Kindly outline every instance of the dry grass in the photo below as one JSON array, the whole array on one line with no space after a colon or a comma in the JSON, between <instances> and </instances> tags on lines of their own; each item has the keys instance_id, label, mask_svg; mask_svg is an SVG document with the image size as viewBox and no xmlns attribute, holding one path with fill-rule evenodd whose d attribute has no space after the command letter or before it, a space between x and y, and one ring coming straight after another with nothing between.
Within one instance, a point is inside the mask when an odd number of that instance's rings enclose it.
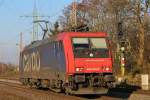
<instances>
[{"instance_id":1,"label":"dry grass","mask_svg":"<svg viewBox=\"0 0 150 100\"><path fill-rule=\"evenodd\" d=\"M0 91L0 100L30 100L28 99L14 94L3 92L5 91Z\"/></svg>"},{"instance_id":2,"label":"dry grass","mask_svg":"<svg viewBox=\"0 0 150 100\"><path fill-rule=\"evenodd\" d=\"M19 72L15 71L8 71L4 73L2 73L0 74L0 78L7 79L11 79L15 80L19 79Z\"/></svg>"}]
</instances>

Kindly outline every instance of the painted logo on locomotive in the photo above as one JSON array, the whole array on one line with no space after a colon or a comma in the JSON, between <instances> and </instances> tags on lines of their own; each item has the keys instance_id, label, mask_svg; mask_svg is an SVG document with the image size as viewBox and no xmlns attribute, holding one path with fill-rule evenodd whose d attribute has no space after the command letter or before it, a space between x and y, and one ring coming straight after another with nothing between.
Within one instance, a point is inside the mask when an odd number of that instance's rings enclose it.
<instances>
[{"instance_id":1,"label":"painted logo on locomotive","mask_svg":"<svg viewBox=\"0 0 150 100\"><path fill-rule=\"evenodd\" d=\"M40 69L40 56L39 52L34 52L30 54L25 54L23 57L23 64L24 70L25 72L34 71L39 71Z\"/></svg>"}]
</instances>

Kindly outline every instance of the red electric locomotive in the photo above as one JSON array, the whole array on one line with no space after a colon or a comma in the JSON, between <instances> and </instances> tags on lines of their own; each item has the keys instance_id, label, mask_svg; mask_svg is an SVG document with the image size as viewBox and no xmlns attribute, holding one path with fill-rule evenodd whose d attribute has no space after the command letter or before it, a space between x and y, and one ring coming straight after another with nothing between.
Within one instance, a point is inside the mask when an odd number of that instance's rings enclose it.
<instances>
[{"instance_id":1,"label":"red electric locomotive","mask_svg":"<svg viewBox=\"0 0 150 100\"><path fill-rule=\"evenodd\" d=\"M98 93L101 88L109 88L113 86L113 82L115 81L112 70L112 60L111 51L109 47L109 43L107 39L107 34L105 33L89 33L71 32L61 33L57 35L44 40L34 42L28 46L24 48L24 49L21 54L20 59L20 71L21 75L20 79L23 84L28 84L31 86L42 87L46 87L58 92L64 91L67 93L80 93L84 94L89 93Z\"/></svg>"}]
</instances>

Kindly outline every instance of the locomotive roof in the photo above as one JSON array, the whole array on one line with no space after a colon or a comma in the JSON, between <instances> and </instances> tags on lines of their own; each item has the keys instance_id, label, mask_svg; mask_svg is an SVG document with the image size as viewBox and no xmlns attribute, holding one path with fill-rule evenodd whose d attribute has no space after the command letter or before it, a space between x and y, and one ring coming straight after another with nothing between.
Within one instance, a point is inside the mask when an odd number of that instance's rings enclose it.
<instances>
[{"instance_id":1,"label":"locomotive roof","mask_svg":"<svg viewBox=\"0 0 150 100\"><path fill-rule=\"evenodd\" d=\"M55 40L55 39L54 35L53 37L47 38L48 39L34 41L28 45L23 49L27 50L25 49L31 49L39 46L45 44L49 43Z\"/></svg>"},{"instance_id":2,"label":"locomotive roof","mask_svg":"<svg viewBox=\"0 0 150 100\"><path fill-rule=\"evenodd\" d=\"M31 43L24 48L24 50L31 49L39 46L45 44L49 43L53 41L61 40L65 37L68 36L101 36L105 37L108 35L106 33L100 32L93 33L91 32L86 33L80 32L63 32L65 33L61 33L55 36L50 36L52 37L42 40L38 40Z\"/></svg>"}]
</instances>

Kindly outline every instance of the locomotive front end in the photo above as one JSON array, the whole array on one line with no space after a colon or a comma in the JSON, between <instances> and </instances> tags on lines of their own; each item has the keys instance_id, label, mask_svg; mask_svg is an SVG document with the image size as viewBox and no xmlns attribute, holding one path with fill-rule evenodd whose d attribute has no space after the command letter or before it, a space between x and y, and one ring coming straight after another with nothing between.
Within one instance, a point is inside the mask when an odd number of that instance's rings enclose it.
<instances>
[{"instance_id":1,"label":"locomotive front end","mask_svg":"<svg viewBox=\"0 0 150 100\"><path fill-rule=\"evenodd\" d=\"M112 62L111 52L109 46L106 36L92 35L88 35L88 34L84 36L75 36L71 37L72 47L74 62L74 73L73 75L69 77L69 80L72 84L72 89L78 90L84 88L94 88L101 87L109 89L107 88L112 88L114 83L115 79L113 75L112 66L113 65Z\"/></svg>"},{"instance_id":2,"label":"locomotive front end","mask_svg":"<svg viewBox=\"0 0 150 100\"><path fill-rule=\"evenodd\" d=\"M110 87L111 83L112 81L113 83L114 79L112 72L112 60L110 50L107 43L108 43L105 37L83 37L77 37L73 38L72 39L73 48L75 63L75 82L78 83L84 83L88 86L101 86Z\"/></svg>"}]
</instances>

